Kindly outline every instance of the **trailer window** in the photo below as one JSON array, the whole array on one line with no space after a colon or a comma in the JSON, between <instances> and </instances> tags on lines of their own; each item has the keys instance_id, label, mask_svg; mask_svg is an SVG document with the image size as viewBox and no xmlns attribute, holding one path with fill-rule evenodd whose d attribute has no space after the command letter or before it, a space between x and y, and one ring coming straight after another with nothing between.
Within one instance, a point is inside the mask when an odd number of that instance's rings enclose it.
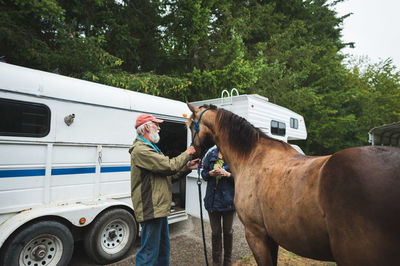
<instances>
[{"instance_id":1,"label":"trailer window","mask_svg":"<svg viewBox=\"0 0 400 266\"><path fill-rule=\"evenodd\" d=\"M290 118L290 127L296 129L298 129L299 124L298 123L298 119L294 118Z\"/></svg>"},{"instance_id":2,"label":"trailer window","mask_svg":"<svg viewBox=\"0 0 400 266\"><path fill-rule=\"evenodd\" d=\"M285 123L276 121L275 120L271 120L271 134L275 135L284 136L285 136L286 132L286 127Z\"/></svg>"},{"instance_id":3,"label":"trailer window","mask_svg":"<svg viewBox=\"0 0 400 266\"><path fill-rule=\"evenodd\" d=\"M7 136L36 137L43 137L49 134L50 128L50 109L46 105L35 103L0 98L0 114L1 118L0 127L0 135Z\"/></svg>"},{"instance_id":4,"label":"trailer window","mask_svg":"<svg viewBox=\"0 0 400 266\"><path fill-rule=\"evenodd\" d=\"M172 122L168 121L164 121L164 122L160 124L160 141L157 145L164 154L172 158L177 156L187 149L187 129L185 124L183 123Z\"/></svg>"}]
</instances>

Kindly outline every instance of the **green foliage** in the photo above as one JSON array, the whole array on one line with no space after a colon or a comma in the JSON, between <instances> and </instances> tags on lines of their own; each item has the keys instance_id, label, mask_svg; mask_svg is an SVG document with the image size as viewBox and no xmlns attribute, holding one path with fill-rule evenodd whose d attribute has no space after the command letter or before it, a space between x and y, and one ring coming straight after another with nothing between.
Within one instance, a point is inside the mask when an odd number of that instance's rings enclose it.
<instances>
[{"instance_id":1,"label":"green foliage","mask_svg":"<svg viewBox=\"0 0 400 266\"><path fill-rule=\"evenodd\" d=\"M400 121L400 71L396 69L390 58L379 63L366 65L363 61L353 64L351 70L354 75L358 77L357 82L358 89L353 96L357 102L358 128L357 137L362 144L365 144L367 140L364 132L365 132L374 127L395 122Z\"/></svg>"},{"instance_id":2,"label":"green foliage","mask_svg":"<svg viewBox=\"0 0 400 266\"><path fill-rule=\"evenodd\" d=\"M216 0L178 0L176 1L162 0L163 7L162 11L164 15L162 22L164 29L162 36L162 44L169 62L164 65L162 71L169 73L174 73L191 72L195 68L203 68L204 62L209 55L209 51L211 40L209 36L211 32L209 25L211 17L211 12L210 8L215 4Z\"/></svg>"},{"instance_id":3,"label":"green foliage","mask_svg":"<svg viewBox=\"0 0 400 266\"><path fill-rule=\"evenodd\" d=\"M117 68L123 63L122 60L110 54L100 47L99 45L106 41L102 36L85 38L74 36L72 37L63 39L59 44L59 48L54 53L54 60L59 68L60 73L80 78L84 76L86 72L94 72L92 73L112 71Z\"/></svg>"},{"instance_id":4,"label":"green foliage","mask_svg":"<svg viewBox=\"0 0 400 266\"><path fill-rule=\"evenodd\" d=\"M129 90L140 92L157 96L161 96L186 102L191 82L183 78L176 78L164 75L156 75L151 73L131 74L121 71L116 73L106 72L96 73L98 74L87 72L83 78L92 81L101 83L107 85Z\"/></svg>"},{"instance_id":5,"label":"green foliage","mask_svg":"<svg viewBox=\"0 0 400 266\"><path fill-rule=\"evenodd\" d=\"M231 35L230 49L234 55L235 53L234 59L228 64L221 69L208 70L206 69L202 70L195 68L192 73L186 74L193 83L191 90L190 100L196 100L208 98L218 97L223 89L237 88L241 92L247 92L249 88L252 88L257 81L261 66L257 62L253 62L244 59L244 46L239 35L238 35L232 30Z\"/></svg>"},{"instance_id":6,"label":"green foliage","mask_svg":"<svg viewBox=\"0 0 400 266\"><path fill-rule=\"evenodd\" d=\"M370 128L400 120L400 74L389 59L376 64L369 64L364 62L346 63L340 51L345 45L352 47L352 43L344 44L340 39L342 22L348 15L337 17L333 7L344 0L329 1L325 0L249 0L245 1L229 0L163 0L159 1L131 0L112 1L106 0L31 0L0 0L0 56L5 56L7 62L48 71L56 69L62 74L72 76L126 89L185 101L219 97L222 90L236 88L242 93L256 93L268 97L270 101L289 108L303 115L308 129L308 139L300 144L307 154L328 154L347 147L367 144L367 133Z\"/></svg>"},{"instance_id":7,"label":"green foliage","mask_svg":"<svg viewBox=\"0 0 400 266\"><path fill-rule=\"evenodd\" d=\"M40 0L28 1L0 1L0 47L1 55L6 57L8 62L48 70L54 66L52 60L52 50L56 43L64 18L64 10L57 5L56 1L48 0L38 1Z\"/></svg>"}]
</instances>

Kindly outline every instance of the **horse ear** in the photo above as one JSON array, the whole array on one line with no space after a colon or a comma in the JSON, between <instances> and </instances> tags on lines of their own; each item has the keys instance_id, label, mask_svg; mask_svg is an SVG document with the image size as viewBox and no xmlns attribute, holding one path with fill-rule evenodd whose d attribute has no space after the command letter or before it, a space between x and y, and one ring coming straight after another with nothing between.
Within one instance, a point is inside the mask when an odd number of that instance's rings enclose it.
<instances>
[{"instance_id":1,"label":"horse ear","mask_svg":"<svg viewBox=\"0 0 400 266\"><path fill-rule=\"evenodd\" d=\"M194 112L194 114L198 112L199 110L199 108L187 102L186 102L188 107L193 114Z\"/></svg>"}]
</instances>

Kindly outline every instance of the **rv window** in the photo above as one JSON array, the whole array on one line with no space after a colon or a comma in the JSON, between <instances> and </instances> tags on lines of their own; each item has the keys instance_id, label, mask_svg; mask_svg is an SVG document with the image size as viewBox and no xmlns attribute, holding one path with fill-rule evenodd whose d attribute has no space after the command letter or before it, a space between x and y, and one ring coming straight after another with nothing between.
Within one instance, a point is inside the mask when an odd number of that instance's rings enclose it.
<instances>
[{"instance_id":1,"label":"rv window","mask_svg":"<svg viewBox=\"0 0 400 266\"><path fill-rule=\"evenodd\" d=\"M296 129L298 129L298 119L294 118L290 118L290 127Z\"/></svg>"},{"instance_id":2,"label":"rv window","mask_svg":"<svg viewBox=\"0 0 400 266\"><path fill-rule=\"evenodd\" d=\"M271 133L274 135L285 136L286 132L286 127L285 123L272 120L271 121Z\"/></svg>"},{"instance_id":3,"label":"rv window","mask_svg":"<svg viewBox=\"0 0 400 266\"><path fill-rule=\"evenodd\" d=\"M35 103L12 100L0 98L0 114L1 118L0 129L0 135L7 136L36 137L43 137L49 134L50 128L50 109L46 105Z\"/></svg>"}]
</instances>

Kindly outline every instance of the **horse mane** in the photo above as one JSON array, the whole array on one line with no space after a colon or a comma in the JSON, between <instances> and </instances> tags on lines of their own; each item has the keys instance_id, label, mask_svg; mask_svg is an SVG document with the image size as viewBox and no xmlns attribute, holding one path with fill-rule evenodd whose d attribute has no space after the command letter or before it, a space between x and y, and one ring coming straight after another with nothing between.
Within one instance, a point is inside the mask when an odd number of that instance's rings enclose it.
<instances>
[{"instance_id":1,"label":"horse mane","mask_svg":"<svg viewBox=\"0 0 400 266\"><path fill-rule=\"evenodd\" d=\"M216 124L218 128L221 132L228 132L228 140L230 145L231 143L231 148L235 150L239 155L244 156L248 155L256 147L257 141L261 138L270 140L274 142L278 142L282 144L287 149L287 144L283 141L272 138L267 135L258 128L255 127L245 119L229 111L222 108L218 108L213 105L204 105L200 107L208 108L217 112L216 120Z\"/></svg>"}]
</instances>

